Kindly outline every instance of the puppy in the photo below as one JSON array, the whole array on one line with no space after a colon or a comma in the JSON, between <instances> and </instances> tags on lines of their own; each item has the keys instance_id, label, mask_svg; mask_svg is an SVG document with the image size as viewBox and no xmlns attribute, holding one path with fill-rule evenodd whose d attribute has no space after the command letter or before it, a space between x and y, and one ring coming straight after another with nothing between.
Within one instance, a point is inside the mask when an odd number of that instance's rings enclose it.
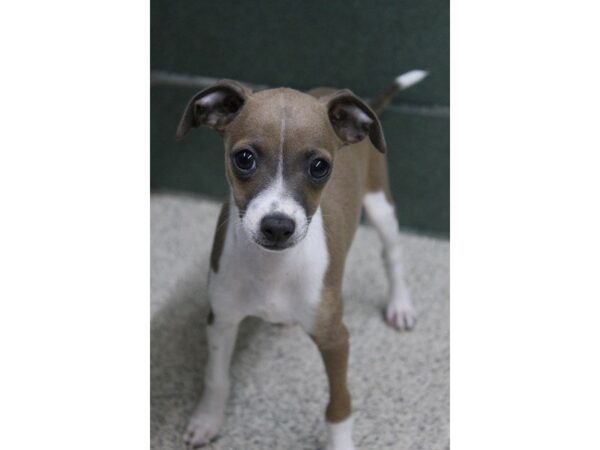
<instances>
[{"instance_id":1,"label":"puppy","mask_svg":"<svg viewBox=\"0 0 600 450\"><path fill-rule=\"evenodd\" d=\"M390 288L386 316L388 324L399 330L408 330L415 324L415 313L403 275L398 224L390 191L385 154L386 143L380 122L374 110L381 110L396 92L417 82L425 76L425 71L412 71L397 78L394 84L370 105L347 90L319 88L304 93L288 88L270 89L254 93L239 83L223 80L193 96L183 114L176 135L182 139L193 127L207 126L219 132L223 138L226 177L230 187L229 199L222 206L215 233L211 256L208 287L210 306L207 329L209 353L202 397L184 435L186 444L195 448L204 445L216 436L222 424L230 387L229 368L239 324L247 316L258 316L270 322L299 324L311 337L322 356L329 383L329 401L325 414L328 426L328 450L353 450L351 399L346 382L350 338L342 317L342 282L346 257L359 223L362 207L383 242L383 256Z\"/></svg>"}]
</instances>

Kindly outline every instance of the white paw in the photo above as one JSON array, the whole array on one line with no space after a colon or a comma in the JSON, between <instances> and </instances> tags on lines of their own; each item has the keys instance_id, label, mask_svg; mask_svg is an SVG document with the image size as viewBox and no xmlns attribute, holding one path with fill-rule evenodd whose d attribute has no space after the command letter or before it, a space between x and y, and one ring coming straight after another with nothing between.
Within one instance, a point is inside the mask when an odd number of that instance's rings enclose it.
<instances>
[{"instance_id":1,"label":"white paw","mask_svg":"<svg viewBox=\"0 0 600 450\"><path fill-rule=\"evenodd\" d=\"M352 439L352 434L353 420L351 416L342 422L334 423L328 423L328 442L325 450L355 450L355 448Z\"/></svg>"},{"instance_id":2,"label":"white paw","mask_svg":"<svg viewBox=\"0 0 600 450\"><path fill-rule=\"evenodd\" d=\"M205 413L207 412L197 411L191 418L183 437L186 445L192 448L197 448L207 444L213 439L215 438L223 422L223 415Z\"/></svg>"},{"instance_id":3,"label":"white paw","mask_svg":"<svg viewBox=\"0 0 600 450\"><path fill-rule=\"evenodd\" d=\"M399 331L407 331L413 329L416 323L416 312L410 300L406 301L393 301L388 304L386 311L386 319L388 324Z\"/></svg>"}]
</instances>

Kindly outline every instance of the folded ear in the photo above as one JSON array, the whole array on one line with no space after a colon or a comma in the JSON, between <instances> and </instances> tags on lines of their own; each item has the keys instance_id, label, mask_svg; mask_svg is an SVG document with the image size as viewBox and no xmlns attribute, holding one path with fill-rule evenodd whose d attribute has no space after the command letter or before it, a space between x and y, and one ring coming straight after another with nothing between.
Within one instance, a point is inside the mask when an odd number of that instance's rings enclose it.
<instances>
[{"instance_id":1,"label":"folded ear","mask_svg":"<svg viewBox=\"0 0 600 450\"><path fill-rule=\"evenodd\" d=\"M229 80L220 80L218 83L195 94L189 102L183 114L176 132L176 138L181 139L189 132L192 127L197 127L205 125L222 133L225 128L235 117L242 108L251 91L235 81Z\"/></svg>"},{"instance_id":2,"label":"folded ear","mask_svg":"<svg viewBox=\"0 0 600 450\"><path fill-rule=\"evenodd\" d=\"M368 135L373 145L382 153L386 153L386 143L378 117L367 104L354 95L350 90L342 90L336 92L326 99L328 115L333 128L339 138L347 145L361 141Z\"/></svg>"}]
</instances>

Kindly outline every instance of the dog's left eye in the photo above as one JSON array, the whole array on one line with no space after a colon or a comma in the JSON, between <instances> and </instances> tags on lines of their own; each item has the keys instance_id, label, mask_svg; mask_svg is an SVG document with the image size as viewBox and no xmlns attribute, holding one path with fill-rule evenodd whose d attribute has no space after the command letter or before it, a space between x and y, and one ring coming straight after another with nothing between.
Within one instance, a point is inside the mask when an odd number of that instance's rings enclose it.
<instances>
[{"instance_id":1,"label":"dog's left eye","mask_svg":"<svg viewBox=\"0 0 600 450\"><path fill-rule=\"evenodd\" d=\"M248 173L252 171L256 168L256 158L253 152L247 149L242 150L235 153L233 158L235 165L240 171L244 173Z\"/></svg>"},{"instance_id":2,"label":"dog's left eye","mask_svg":"<svg viewBox=\"0 0 600 450\"><path fill-rule=\"evenodd\" d=\"M322 158L318 158L311 161L309 168L309 172L312 177L317 180L321 180L328 176L330 172L330 166L329 162Z\"/></svg>"}]
</instances>

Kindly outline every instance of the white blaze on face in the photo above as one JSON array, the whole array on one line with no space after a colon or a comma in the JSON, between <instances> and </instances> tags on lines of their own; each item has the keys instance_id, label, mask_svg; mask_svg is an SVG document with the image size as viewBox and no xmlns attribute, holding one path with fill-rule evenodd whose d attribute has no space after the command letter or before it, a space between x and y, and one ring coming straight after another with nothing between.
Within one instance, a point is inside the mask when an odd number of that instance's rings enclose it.
<instances>
[{"instance_id":1,"label":"white blaze on face","mask_svg":"<svg viewBox=\"0 0 600 450\"><path fill-rule=\"evenodd\" d=\"M282 176L278 175L272 184L258 194L255 198L251 200L242 219L242 225L250 237L254 240L260 242L261 238L261 222L264 217L273 214L282 214L292 219L295 224L295 231L289 240L289 244L293 245L301 240L306 234L308 227L308 221L303 207L288 193Z\"/></svg>"},{"instance_id":2,"label":"white blaze on face","mask_svg":"<svg viewBox=\"0 0 600 450\"><path fill-rule=\"evenodd\" d=\"M285 132L285 114L281 113L281 117L279 150L277 171L274 178L271 183L254 198L250 201L242 220L243 227L251 238L255 241L260 242L261 238L261 222L264 217L273 214L282 214L292 219L295 224L295 230L289 241L289 245L294 245L305 237L308 229L308 222L304 208L293 198L286 185L283 175L283 155ZM284 104L284 98L282 93L282 112Z\"/></svg>"}]
</instances>

